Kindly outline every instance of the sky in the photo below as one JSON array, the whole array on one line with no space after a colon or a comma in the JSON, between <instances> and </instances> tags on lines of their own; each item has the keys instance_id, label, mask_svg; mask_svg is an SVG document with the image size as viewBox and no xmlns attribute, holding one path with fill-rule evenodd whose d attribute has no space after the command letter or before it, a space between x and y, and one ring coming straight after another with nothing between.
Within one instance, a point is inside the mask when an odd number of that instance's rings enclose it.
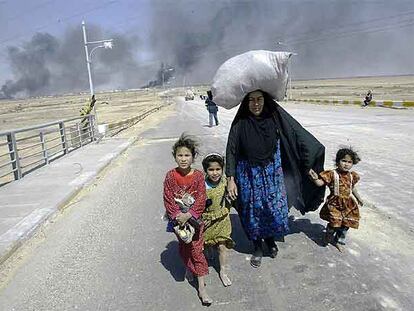
<instances>
[{"instance_id":1,"label":"sky","mask_svg":"<svg viewBox=\"0 0 414 311\"><path fill-rule=\"evenodd\" d=\"M87 91L89 87L81 25L83 19L86 23L88 41L114 39L113 49L96 49L92 56L92 72L96 90L136 88L161 83L162 77L172 85L210 83L218 67L228 58L250 50L286 50L298 53L290 61L290 73L293 80L361 76L414 74L414 60L412 56L414 44L414 1L410 0L259 0L253 1L235 0L121 0L0 0L0 97L19 97Z\"/></svg>"}]
</instances>

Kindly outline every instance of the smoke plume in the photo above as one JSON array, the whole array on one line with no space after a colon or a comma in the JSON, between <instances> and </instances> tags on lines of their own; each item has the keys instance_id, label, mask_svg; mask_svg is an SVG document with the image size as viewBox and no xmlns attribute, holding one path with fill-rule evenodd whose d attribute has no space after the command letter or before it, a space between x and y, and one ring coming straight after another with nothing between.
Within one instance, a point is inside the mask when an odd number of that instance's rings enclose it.
<instances>
[{"instance_id":1,"label":"smoke plume","mask_svg":"<svg viewBox=\"0 0 414 311\"><path fill-rule=\"evenodd\" d=\"M414 70L414 61L411 50L414 45L414 38L411 34L414 27L414 2L410 0L380 1L332 1L300 0L282 1L272 0L250 1L228 0L217 1L197 0L182 1L170 0L152 0L145 8L149 23L135 29L125 29L123 33L114 34L97 27L88 27L88 40L98 40L105 38L114 38L113 50L98 50L93 56L93 67L94 83L97 89L131 88L162 85L162 76L166 82L174 75L176 84L209 83L215 72L226 59L252 49L286 50L298 53L290 60L290 69L293 79L305 79L394 74L412 74ZM8 57L14 76L1 87L0 96L33 95L88 90L88 81L81 30L77 28L68 29L63 38L57 38L45 33L37 34L22 47L8 47Z\"/></svg>"},{"instance_id":2,"label":"smoke plume","mask_svg":"<svg viewBox=\"0 0 414 311\"><path fill-rule=\"evenodd\" d=\"M9 60L15 79L6 81L1 88L0 97L10 98L16 95L22 96L27 95L31 96L38 95L83 91L87 89L89 84L86 67L86 58L83 43L82 31L78 28L72 28L67 30L63 38L59 39L47 33L36 33L29 42L24 43L22 47L8 47L7 51ZM135 37L131 38L118 34L105 34L98 26L88 26L88 42L110 37L116 42L116 47L111 50L97 49L92 56L92 68L94 84L99 90L99 86L109 88L128 88L135 87L147 80L139 79L139 72L137 63L134 57L134 52L139 44L139 40Z\"/></svg>"}]
</instances>

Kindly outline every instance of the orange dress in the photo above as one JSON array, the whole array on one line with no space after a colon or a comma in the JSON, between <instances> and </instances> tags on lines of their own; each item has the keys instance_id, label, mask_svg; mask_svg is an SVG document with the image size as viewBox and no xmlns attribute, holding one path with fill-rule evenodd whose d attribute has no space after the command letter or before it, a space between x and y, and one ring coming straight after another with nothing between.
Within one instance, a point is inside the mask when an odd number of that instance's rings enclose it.
<instances>
[{"instance_id":1,"label":"orange dress","mask_svg":"<svg viewBox=\"0 0 414 311\"><path fill-rule=\"evenodd\" d=\"M343 226L358 229L360 216L358 203L355 197L352 193L352 190L361 177L355 172L340 172L337 170L331 170L329 171L324 171L319 174L321 178L330 189L330 193L320 211L320 215L321 219L328 221L330 226L336 228ZM335 183L335 175L338 177Z\"/></svg>"}]
</instances>

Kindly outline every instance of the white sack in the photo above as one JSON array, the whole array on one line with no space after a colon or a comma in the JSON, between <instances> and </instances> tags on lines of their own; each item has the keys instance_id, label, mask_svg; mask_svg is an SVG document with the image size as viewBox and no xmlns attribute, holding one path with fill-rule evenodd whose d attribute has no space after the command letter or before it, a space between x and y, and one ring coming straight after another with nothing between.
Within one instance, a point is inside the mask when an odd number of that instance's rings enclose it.
<instances>
[{"instance_id":1,"label":"white sack","mask_svg":"<svg viewBox=\"0 0 414 311\"><path fill-rule=\"evenodd\" d=\"M275 52L263 50L256 50L244 53L231 58L221 65L214 76L211 89L213 94L213 99L216 104L227 109L230 109L238 105L243 99L247 93L260 89L270 94L276 100L283 100L285 96L288 79L287 67L289 58L293 53L287 52Z\"/></svg>"}]
</instances>

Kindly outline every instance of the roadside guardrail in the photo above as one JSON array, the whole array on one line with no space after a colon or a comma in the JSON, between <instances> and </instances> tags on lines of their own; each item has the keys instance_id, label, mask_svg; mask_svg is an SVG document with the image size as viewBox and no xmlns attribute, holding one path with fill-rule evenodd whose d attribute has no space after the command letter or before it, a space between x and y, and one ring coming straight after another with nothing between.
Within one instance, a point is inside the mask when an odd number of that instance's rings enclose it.
<instances>
[{"instance_id":1,"label":"roadside guardrail","mask_svg":"<svg viewBox=\"0 0 414 311\"><path fill-rule=\"evenodd\" d=\"M19 129L0 132L0 186L12 181L21 179L25 175L38 168L74 150L94 141L96 132L94 115L89 114L84 116L71 118Z\"/></svg>"}]
</instances>

